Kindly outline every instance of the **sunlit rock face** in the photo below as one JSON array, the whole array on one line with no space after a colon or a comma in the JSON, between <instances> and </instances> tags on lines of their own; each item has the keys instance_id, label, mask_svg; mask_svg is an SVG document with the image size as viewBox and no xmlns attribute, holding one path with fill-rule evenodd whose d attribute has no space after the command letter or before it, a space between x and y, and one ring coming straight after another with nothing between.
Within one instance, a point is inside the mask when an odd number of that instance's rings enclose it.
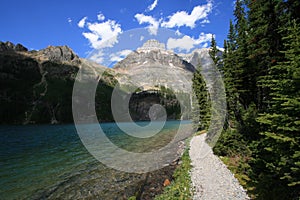
<instances>
[{"instance_id":1,"label":"sunlit rock face","mask_svg":"<svg viewBox=\"0 0 300 200\"><path fill-rule=\"evenodd\" d=\"M150 88L154 86L164 86L173 90L178 91L191 92L192 79L195 68L194 66L176 54L172 51L165 49L165 45L154 40L149 40L141 47L131 53L123 60L117 63L113 68L117 73L116 79L122 84L133 84L138 86L143 89Z\"/></svg>"},{"instance_id":2,"label":"sunlit rock face","mask_svg":"<svg viewBox=\"0 0 300 200\"><path fill-rule=\"evenodd\" d=\"M160 49L161 50L165 50L165 44L161 43L158 42L160 41L154 40L149 40L145 42L142 47L138 48L137 51L152 50L156 50Z\"/></svg>"}]
</instances>

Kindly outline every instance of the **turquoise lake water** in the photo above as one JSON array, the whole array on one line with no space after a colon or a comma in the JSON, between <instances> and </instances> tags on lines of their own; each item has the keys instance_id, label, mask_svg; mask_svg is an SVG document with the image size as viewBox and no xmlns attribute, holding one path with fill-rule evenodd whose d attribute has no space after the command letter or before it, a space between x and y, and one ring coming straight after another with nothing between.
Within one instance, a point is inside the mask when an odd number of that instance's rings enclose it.
<instances>
[{"instance_id":1,"label":"turquoise lake water","mask_svg":"<svg viewBox=\"0 0 300 200\"><path fill-rule=\"evenodd\" d=\"M129 174L110 169L102 164L92 156L84 147L77 133L74 125L30 125L26 126L0 126L0 199L69 199L86 198L93 196L103 197L104 199L110 196L114 197L119 195L118 191L130 184L137 178L133 177ZM129 151L140 152L146 151L164 146L172 139L179 125L179 121L167 121L162 131L152 138L143 139L131 137L125 134L113 123L104 123L100 125L109 139L118 146ZM137 122L141 126L145 126L148 122ZM187 121L183 123L189 124L191 122Z\"/></svg>"}]
</instances>

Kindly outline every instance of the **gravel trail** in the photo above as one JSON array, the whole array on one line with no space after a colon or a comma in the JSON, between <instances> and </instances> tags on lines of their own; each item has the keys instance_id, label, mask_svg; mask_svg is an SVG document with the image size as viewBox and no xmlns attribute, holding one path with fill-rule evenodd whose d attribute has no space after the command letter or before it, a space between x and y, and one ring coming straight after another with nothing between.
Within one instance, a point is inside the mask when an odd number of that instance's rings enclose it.
<instances>
[{"instance_id":1,"label":"gravel trail","mask_svg":"<svg viewBox=\"0 0 300 200\"><path fill-rule=\"evenodd\" d=\"M250 199L247 195L245 191L231 172L227 168L223 162L214 154L210 146L205 142L205 138L206 134L201 134L203 135L193 137L190 143L190 150L189 154L192 162L191 178L194 189L194 200L243 200Z\"/></svg>"}]
</instances>

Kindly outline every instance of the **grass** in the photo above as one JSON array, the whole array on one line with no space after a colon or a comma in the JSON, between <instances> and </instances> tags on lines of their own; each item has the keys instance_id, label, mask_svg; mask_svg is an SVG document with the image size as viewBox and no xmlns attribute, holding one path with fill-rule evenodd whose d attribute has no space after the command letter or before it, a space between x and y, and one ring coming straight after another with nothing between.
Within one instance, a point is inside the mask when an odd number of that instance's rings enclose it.
<instances>
[{"instance_id":1,"label":"grass","mask_svg":"<svg viewBox=\"0 0 300 200\"><path fill-rule=\"evenodd\" d=\"M224 156L226 157L221 156L219 157L232 173L233 173L240 183L244 188L247 187L247 183L251 180L250 179L247 174L247 170L248 171L250 167L248 164L248 162L249 158L244 156L239 155L235 155L235 156L230 157Z\"/></svg>"},{"instance_id":2,"label":"grass","mask_svg":"<svg viewBox=\"0 0 300 200\"><path fill-rule=\"evenodd\" d=\"M174 175L174 181L172 181L170 185L166 187L165 188L163 193L155 197L155 200L188 200L192 199L191 179L190 175L191 165L191 161L189 155L189 148L186 148L181 158L181 163L175 171L173 177ZM187 141L187 144L189 144L189 141Z\"/></svg>"},{"instance_id":3,"label":"grass","mask_svg":"<svg viewBox=\"0 0 300 200\"><path fill-rule=\"evenodd\" d=\"M248 163L251 158L248 156L236 154L237 155L231 156L218 156L227 167L234 175L235 177L243 187L244 188L247 190L247 193L251 199L255 199L256 197L254 190L256 188L251 185L251 181L252 181L248 174L251 169L250 165Z\"/></svg>"}]
</instances>

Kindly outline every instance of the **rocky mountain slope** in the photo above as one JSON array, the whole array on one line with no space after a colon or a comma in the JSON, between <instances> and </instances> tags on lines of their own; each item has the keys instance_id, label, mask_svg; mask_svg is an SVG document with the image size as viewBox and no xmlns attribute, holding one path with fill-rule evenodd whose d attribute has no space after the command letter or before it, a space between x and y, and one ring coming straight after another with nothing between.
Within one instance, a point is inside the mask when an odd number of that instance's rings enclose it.
<instances>
[{"instance_id":1,"label":"rocky mountain slope","mask_svg":"<svg viewBox=\"0 0 300 200\"><path fill-rule=\"evenodd\" d=\"M118 63L114 67L115 71L121 75L115 77L120 83L127 84L133 84L139 86L144 89L147 89L157 85L163 86L167 88L171 88L173 91L178 92L183 91L187 93L191 92L191 87L193 74L196 68L191 64L183 59L173 52L165 49L164 45L155 40L149 40L141 47L131 53L124 59Z\"/></svg>"},{"instance_id":2,"label":"rocky mountain slope","mask_svg":"<svg viewBox=\"0 0 300 200\"><path fill-rule=\"evenodd\" d=\"M17 124L40 123L61 123L72 122L73 118L72 113L72 93L74 81L79 68L84 66L89 73L97 73L107 69L95 63L92 64L85 60L80 58L67 46L61 46L55 47L51 46L39 51L29 51L20 44L15 45L9 42L4 43L0 42L0 120L2 124L11 123ZM98 94L104 99L110 99L110 94L113 88L112 84L114 81L112 76L106 76L103 81L103 87L108 91L104 94ZM110 110L106 113L99 113L99 117L101 121L111 121Z\"/></svg>"},{"instance_id":3,"label":"rocky mountain slope","mask_svg":"<svg viewBox=\"0 0 300 200\"><path fill-rule=\"evenodd\" d=\"M191 55L178 55L171 51L166 50L164 45L154 40L149 40L143 46L130 54L123 60L118 63L111 69L78 57L68 46L50 46L44 49L37 51L28 51L27 48L19 44L15 45L9 42L0 42L0 122L3 124L11 123L18 124L41 123L68 123L73 122L72 109L72 94L75 78L79 69L84 70L85 74L97 77L97 74L103 74L98 86L96 93L96 99L95 103L97 116L99 121L113 121L113 118L110 105L112 91L118 82L121 86L121 90L127 95L128 89L134 85L139 88L132 96L129 106L130 113L134 120L149 120L148 112L150 107L155 104L163 103L166 109L168 115L168 119L174 119L183 118L180 112L180 106L173 93L189 94L191 91L192 79L196 64L191 64L191 59L196 59Z\"/></svg>"}]
</instances>

